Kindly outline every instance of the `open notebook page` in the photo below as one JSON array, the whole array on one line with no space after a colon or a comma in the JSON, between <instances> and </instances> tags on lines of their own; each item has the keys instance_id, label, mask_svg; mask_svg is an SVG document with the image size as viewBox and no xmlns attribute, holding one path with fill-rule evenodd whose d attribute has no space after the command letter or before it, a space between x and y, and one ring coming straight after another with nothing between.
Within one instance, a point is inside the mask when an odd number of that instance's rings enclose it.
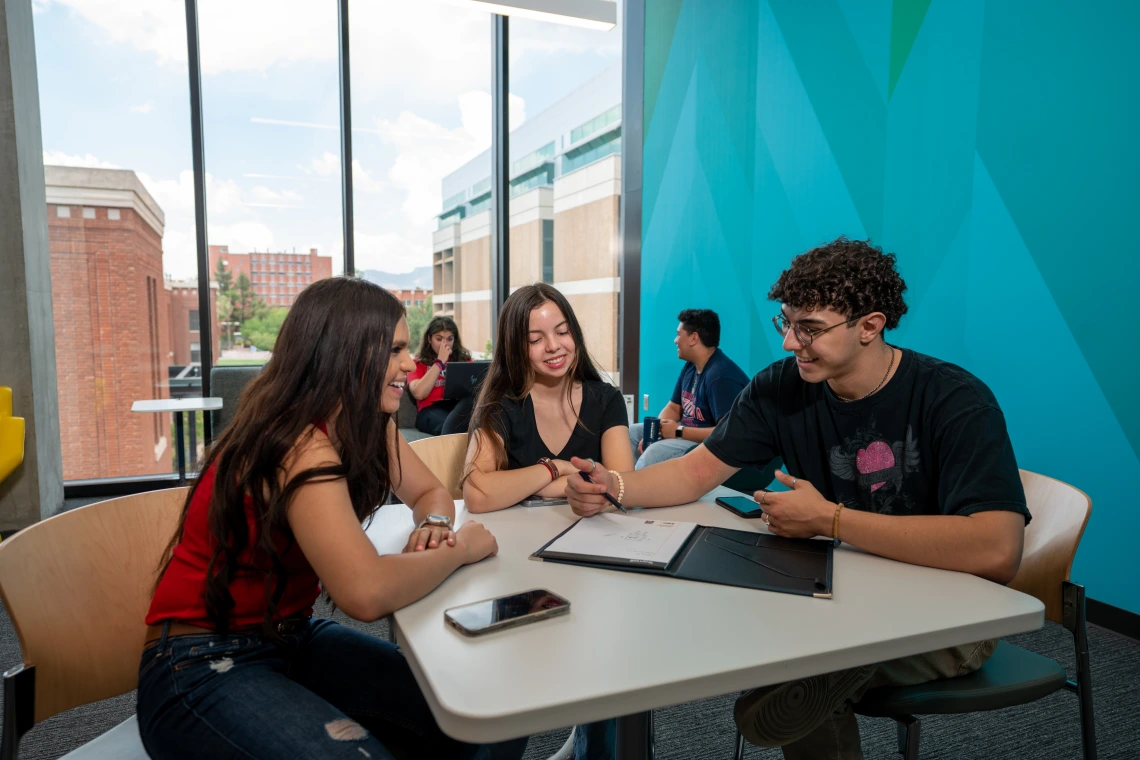
<instances>
[{"instance_id":1,"label":"open notebook page","mask_svg":"<svg viewBox=\"0 0 1140 760\"><path fill-rule=\"evenodd\" d=\"M698 526L694 523L604 513L579 520L574 526L544 549L539 556L628 563L659 567L666 567Z\"/></svg>"}]
</instances>

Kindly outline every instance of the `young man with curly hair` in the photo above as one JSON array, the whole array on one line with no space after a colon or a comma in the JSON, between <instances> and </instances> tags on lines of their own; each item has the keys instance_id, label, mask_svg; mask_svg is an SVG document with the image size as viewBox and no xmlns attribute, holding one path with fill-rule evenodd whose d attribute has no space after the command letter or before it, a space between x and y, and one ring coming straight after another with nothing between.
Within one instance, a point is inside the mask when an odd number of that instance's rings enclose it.
<instances>
[{"instance_id":1,"label":"young man with curly hair","mask_svg":"<svg viewBox=\"0 0 1140 760\"><path fill-rule=\"evenodd\" d=\"M693 502L743 467L761 467L779 455L790 474L777 473L787 492L756 491L769 531L785 537L834 537L863 550L903 562L970 573L1005 585L1015 577L1021 558L1025 526L1030 517L1003 414L987 385L960 367L885 342L884 331L895 328L907 310L894 256L868 243L841 238L796 257L767 295L781 306L773 321L790 356L757 373L712 434L686 455L624 476L625 502L644 508ZM747 740L761 746L783 748L784 758L862 758L859 733L852 705L871 687L914 684L971 673L987 661L997 642L990 640L752 690L737 700L734 719ZM611 474L594 473L594 484L571 478L566 493L575 512L587 517L606 509L602 491L614 491Z\"/></svg>"}]
</instances>

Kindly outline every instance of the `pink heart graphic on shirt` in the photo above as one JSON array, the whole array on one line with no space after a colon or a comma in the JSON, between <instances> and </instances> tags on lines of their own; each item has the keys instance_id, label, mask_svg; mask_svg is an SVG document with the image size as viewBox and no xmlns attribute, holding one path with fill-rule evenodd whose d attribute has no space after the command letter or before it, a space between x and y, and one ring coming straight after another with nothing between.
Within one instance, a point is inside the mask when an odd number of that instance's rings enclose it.
<instances>
[{"instance_id":1,"label":"pink heart graphic on shirt","mask_svg":"<svg viewBox=\"0 0 1140 760\"><path fill-rule=\"evenodd\" d=\"M864 449L857 451L856 460L857 467L860 473L864 474L876 472L890 468L895 464L895 457L889 445L881 441L876 441ZM872 492L885 485L885 481L871 485Z\"/></svg>"}]
</instances>

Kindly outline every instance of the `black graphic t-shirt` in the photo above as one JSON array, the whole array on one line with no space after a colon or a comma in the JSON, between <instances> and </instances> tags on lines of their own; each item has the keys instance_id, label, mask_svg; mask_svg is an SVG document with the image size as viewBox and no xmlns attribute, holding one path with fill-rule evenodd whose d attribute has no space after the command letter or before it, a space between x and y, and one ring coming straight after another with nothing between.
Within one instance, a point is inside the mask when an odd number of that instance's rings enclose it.
<instances>
[{"instance_id":1,"label":"black graphic t-shirt","mask_svg":"<svg viewBox=\"0 0 1140 760\"><path fill-rule=\"evenodd\" d=\"M801 378L793 356L775 363L756 375L738 398L731 411L704 443L719 460L735 467L761 467L777 456L782 458L790 475L811 482L827 499L850 508L896 515L963 515L992 510L1015 511L1031 519L1003 415L993 394L983 382L956 365L904 349L896 375L877 393L861 401L841 402L826 383L808 383Z\"/></svg>"}]
</instances>

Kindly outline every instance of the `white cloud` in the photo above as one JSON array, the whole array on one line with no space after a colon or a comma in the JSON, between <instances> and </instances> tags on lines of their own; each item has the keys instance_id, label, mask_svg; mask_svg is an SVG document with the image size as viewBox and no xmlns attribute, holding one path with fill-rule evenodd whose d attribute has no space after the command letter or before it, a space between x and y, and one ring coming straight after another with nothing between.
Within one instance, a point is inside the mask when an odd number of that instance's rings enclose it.
<instances>
[{"instance_id":1,"label":"white cloud","mask_svg":"<svg viewBox=\"0 0 1140 760\"><path fill-rule=\"evenodd\" d=\"M401 112L395 121L377 121L382 138L396 147L397 156L388 172L388 177L396 187L404 191L405 195L401 208L408 223L419 231L424 250L430 237L432 219L440 212L442 201L441 179L489 147L491 140L491 96L488 92L470 91L458 97L461 127L449 128L408 111ZM521 97L510 95L512 129L525 119L525 102Z\"/></svg>"},{"instance_id":2,"label":"white cloud","mask_svg":"<svg viewBox=\"0 0 1140 760\"><path fill-rule=\"evenodd\" d=\"M297 191L289 190L275 191L265 186L255 186L251 192L255 200L263 202L262 204L248 204L251 205L273 205L266 202L274 201L288 201L299 202L304 199ZM295 207L295 203L293 206L283 206L286 207Z\"/></svg>"},{"instance_id":3,"label":"white cloud","mask_svg":"<svg viewBox=\"0 0 1140 760\"><path fill-rule=\"evenodd\" d=\"M410 239L407 236L392 232L373 235L364 233L357 229L355 233L355 262L358 269L377 269L392 273L402 273L430 263L430 256L425 254L429 249L422 238Z\"/></svg>"},{"instance_id":4,"label":"white cloud","mask_svg":"<svg viewBox=\"0 0 1140 760\"><path fill-rule=\"evenodd\" d=\"M385 185L382 181L374 179L368 171L364 169L358 160L354 158L353 163L352 179L354 191L357 190L370 193L376 193L380 192L384 189Z\"/></svg>"},{"instance_id":5,"label":"white cloud","mask_svg":"<svg viewBox=\"0 0 1140 760\"><path fill-rule=\"evenodd\" d=\"M265 225L259 222L244 221L233 224L225 225L209 225L209 239L213 244L227 245L235 252L246 252L256 250L264 251L276 248L273 232Z\"/></svg>"},{"instance_id":6,"label":"white cloud","mask_svg":"<svg viewBox=\"0 0 1140 760\"><path fill-rule=\"evenodd\" d=\"M299 166L298 168L307 173L314 173L322 177L339 178L341 160L339 155L326 151L319 156L311 160L309 167ZM384 190L384 183L373 178L370 172L364 168L358 159L353 159L353 183L354 191L358 190L363 192L376 193Z\"/></svg>"},{"instance_id":7,"label":"white cloud","mask_svg":"<svg viewBox=\"0 0 1140 760\"><path fill-rule=\"evenodd\" d=\"M181 171L177 180L156 180L143 171L137 173L143 184L167 214L174 212L194 213L194 193L193 172L188 169ZM241 199L239 186L232 180L217 180L211 173L206 174L207 211L208 217L215 214L223 215L242 210L245 205Z\"/></svg>"},{"instance_id":8,"label":"white cloud","mask_svg":"<svg viewBox=\"0 0 1140 760\"><path fill-rule=\"evenodd\" d=\"M339 176L340 166L340 156L336 154L326 151L316 158L312 159L309 169L321 176Z\"/></svg>"},{"instance_id":9,"label":"white cloud","mask_svg":"<svg viewBox=\"0 0 1140 760\"><path fill-rule=\"evenodd\" d=\"M153 103L148 101L147 103L129 107L131 112L145 115L154 111L155 107Z\"/></svg>"},{"instance_id":10,"label":"white cloud","mask_svg":"<svg viewBox=\"0 0 1140 760\"><path fill-rule=\"evenodd\" d=\"M43 161L45 165L114 169L122 168L115 164L101 160L89 153L82 155L71 155L59 150L45 151L43 153Z\"/></svg>"}]
</instances>

